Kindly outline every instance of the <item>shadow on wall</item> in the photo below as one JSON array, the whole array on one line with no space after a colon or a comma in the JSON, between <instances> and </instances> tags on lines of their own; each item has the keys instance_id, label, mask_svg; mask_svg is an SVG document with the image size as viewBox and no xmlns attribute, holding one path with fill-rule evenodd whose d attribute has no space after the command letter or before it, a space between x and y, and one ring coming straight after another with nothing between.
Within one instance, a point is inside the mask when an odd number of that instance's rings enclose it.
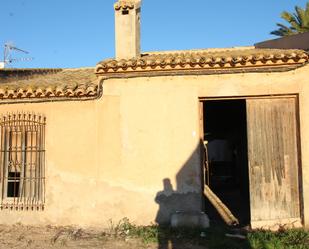
<instances>
[{"instance_id":1,"label":"shadow on wall","mask_svg":"<svg viewBox=\"0 0 309 249\"><path fill-rule=\"evenodd\" d=\"M192 248L191 241L187 246L186 244L190 239L192 235L197 239L199 244L211 245L217 248L228 248L225 246L236 245L232 248L251 248L249 241L247 239L235 242L235 238L227 238L225 233L233 232L224 226L215 226L208 230L206 232L205 238L200 237L200 233L197 229L179 231L184 237L179 236L178 232L169 229L172 214L179 212L185 212L191 214L199 214L205 210L205 200L202 192L203 176L203 167L201 163L202 141L200 141L200 145L197 145L189 158L181 168L176 176L176 186L172 186L171 179L167 178L163 178L163 189L156 194L155 201L159 206L155 221L156 221L159 226L158 237L158 249L175 249L179 248L186 249ZM205 248L200 246L197 248Z\"/></svg>"},{"instance_id":2,"label":"shadow on wall","mask_svg":"<svg viewBox=\"0 0 309 249\"><path fill-rule=\"evenodd\" d=\"M192 154L179 171L176 176L176 186L172 186L171 180L168 178L163 179L163 189L156 194L155 201L159 206L159 209L155 221L161 226L165 226L170 224L171 215L177 211L186 212L201 212L203 207L202 184L202 172L200 154L200 146L198 145L194 150Z\"/></svg>"},{"instance_id":3,"label":"shadow on wall","mask_svg":"<svg viewBox=\"0 0 309 249\"><path fill-rule=\"evenodd\" d=\"M197 145L192 154L179 171L176 176L176 186L173 186L170 179L168 178L163 179L163 189L156 194L155 201L159 206L155 221L158 223L159 227L158 239L159 249L175 248L175 242L173 238L169 238L165 228L170 225L171 218L172 214L179 212L200 213L203 209L202 182L202 172L200 154L201 154L200 145Z\"/></svg>"}]
</instances>

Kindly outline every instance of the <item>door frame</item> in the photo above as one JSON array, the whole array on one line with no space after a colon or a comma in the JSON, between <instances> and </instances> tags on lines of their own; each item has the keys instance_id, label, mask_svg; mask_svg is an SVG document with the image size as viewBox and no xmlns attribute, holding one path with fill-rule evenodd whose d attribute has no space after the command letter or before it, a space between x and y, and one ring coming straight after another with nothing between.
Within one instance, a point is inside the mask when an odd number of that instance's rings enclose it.
<instances>
[{"instance_id":1,"label":"door frame","mask_svg":"<svg viewBox=\"0 0 309 249\"><path fill-rule=\"evenodd\" d=\"M202 155L203 148L202 148L204 137L204 102L209 101L239 100L258 99L270 99L275 98L273 99L284 98L295 98L296 130L297 153L298 161L298 181L299 199L299 203L300 219L303 226L304 224L304 206L303 185L302 162L301 140L300 127L300 118L299 97L299 93L291 93L289 94L280 94L258 95L230 96L200 97L198 98L199 104L199 125L201 153L201 163L202 181L204 180L204 176L203 153ZM251 209L251 204L249 199L249 206ZM250 222L251 224L251 219Z\"/></svg>"}]
</instances>

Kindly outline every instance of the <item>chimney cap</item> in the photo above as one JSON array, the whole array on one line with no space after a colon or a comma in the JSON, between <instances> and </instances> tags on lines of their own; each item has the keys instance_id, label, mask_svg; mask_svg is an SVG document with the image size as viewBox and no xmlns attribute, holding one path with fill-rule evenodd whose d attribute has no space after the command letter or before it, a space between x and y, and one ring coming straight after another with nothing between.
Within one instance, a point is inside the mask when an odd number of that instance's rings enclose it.
<instances>
[{"instance_id":1,"label":"chimney cap","mask_svg":"<svg viewBox=\"0 0 309 249\"><path fill-rule=\"evenodd\" d=\"M141 0L120 0L114 4L114 8L116 11L123 10L134 9L135 7L135 9L139 8L141 4Z\"/></svg>"}]
</instances>

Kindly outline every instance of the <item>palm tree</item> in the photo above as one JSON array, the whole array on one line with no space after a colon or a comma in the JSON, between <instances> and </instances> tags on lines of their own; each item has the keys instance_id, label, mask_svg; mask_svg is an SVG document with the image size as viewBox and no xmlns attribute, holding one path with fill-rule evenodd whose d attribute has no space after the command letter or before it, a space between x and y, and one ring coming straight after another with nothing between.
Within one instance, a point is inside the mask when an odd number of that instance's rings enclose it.
<instances>
[{"instance_id":1,"label":"palm tree","mask_svg":"<svg viewBox=\"0 0 309 249\"><path fill-rule=\"evenodd\" d=\"M270 33L271 34L279 36L287 36L300 33L308 32L309 30L309 2L307 2L305 10L300 7L296 6L295 5L295 9L296 13L292 13L286 12L287 11L282 12L281 17L290 24L290 27L284 25L277 22L277 26L279 26L279 29L275 30Z\"/></svg>"}]
</instances>

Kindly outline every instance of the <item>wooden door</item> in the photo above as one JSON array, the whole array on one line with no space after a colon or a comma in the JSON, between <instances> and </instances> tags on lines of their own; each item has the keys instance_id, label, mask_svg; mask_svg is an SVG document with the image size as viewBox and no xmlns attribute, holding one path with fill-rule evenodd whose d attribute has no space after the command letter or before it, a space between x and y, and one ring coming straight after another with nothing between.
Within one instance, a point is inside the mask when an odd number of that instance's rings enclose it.
<instances>
[{"instance_id":1,"label":"wooden door","mask_svg":"<svg viewBox=\"0 0 309 249\"><path fill-rule=\"evenodd\" d=\"M270 227L277 224L285 225L288 224L300 225L300 219L299 180L299 168L297 136L296 107L296 98L292 97L285 98L251 99L246 100L247 108L248 157L249 168L251 224L253 228L260 227Z\"/></svg>"}]
</instances>

